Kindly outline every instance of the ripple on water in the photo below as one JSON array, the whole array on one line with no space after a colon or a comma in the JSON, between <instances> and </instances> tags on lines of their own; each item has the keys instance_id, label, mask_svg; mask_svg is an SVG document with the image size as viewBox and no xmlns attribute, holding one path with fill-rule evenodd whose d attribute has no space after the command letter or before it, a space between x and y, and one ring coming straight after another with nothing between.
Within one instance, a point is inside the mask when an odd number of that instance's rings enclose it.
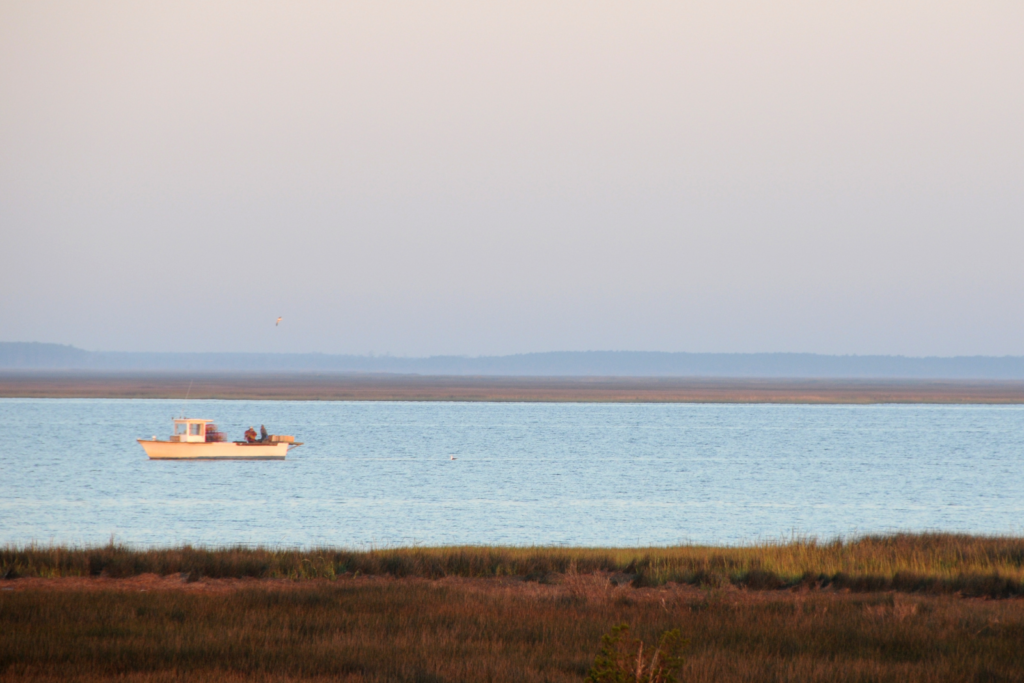
<instances>
[{"instance_id":1,"label":"ripple on water","mask_svg":"<svg viewBox=\"0 0 1024 683\"><path fill-rule=\"evenodd\" d=\"M283 462L149 462L134 439L167 434L180 400L0 399L0 423L7 427L0 463L0 507L4 520L1 542L104 543L112 537L139 545L256 543L361 547L409 544L486 544L657 545L683 542L740 543L799 534L823 537L900 530L944 530L977 533L1018 533L1024 505L1024 406L880 405L876 406L210 401L190 401L189 413L211 418L237 439L250 423L297 435L306 443Z\"/></svg>"}]
</instances>

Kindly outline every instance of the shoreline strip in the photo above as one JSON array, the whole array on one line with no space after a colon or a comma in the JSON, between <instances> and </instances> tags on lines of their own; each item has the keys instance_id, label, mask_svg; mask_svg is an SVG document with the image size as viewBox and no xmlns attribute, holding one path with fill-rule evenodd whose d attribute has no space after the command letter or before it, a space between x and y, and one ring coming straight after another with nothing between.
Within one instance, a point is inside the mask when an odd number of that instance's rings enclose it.
<instances>
[{"instance_id":1,"label":"shoreline strip","mask_svg":"<svg viewBox=\"0 0 1024 683\"><path fill-rule=\"evenodd\" d=\"M189 390L190 399L253 400L524 402L668 403L884 404L1024 404L1024 381L956 380L795 379L592 377L533 377L248 373L197 374L183 373L117 373L0 371L0 398L70 398L181 399Z\"/></svg>"}]
</instances>

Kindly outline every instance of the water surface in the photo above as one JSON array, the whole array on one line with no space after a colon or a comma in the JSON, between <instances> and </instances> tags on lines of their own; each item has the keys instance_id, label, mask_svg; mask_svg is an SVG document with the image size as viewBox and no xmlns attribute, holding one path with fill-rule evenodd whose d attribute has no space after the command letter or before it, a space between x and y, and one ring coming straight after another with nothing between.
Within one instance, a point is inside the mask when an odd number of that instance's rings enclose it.
<instances>
[{"instance_id":1,"label":"water surface","mask_svg":"<svg viewBox=\"0 0 1024 683\"><path fill-rule=\"evenodd\" d=\"M1024 406L603 404L191 401L188 415L213 419L235 439L250 425L296 436L306 443L282 462L150 462L134 439L168 435L180 400L0 399L0 421L6 434L0 458L0 542L104 543L111 538L139 545L259 543L294 546L329 545L356 547L426 544L557 544L617 546L680 543L742 543L797 534L824 537L901 530L942 530L989 534L1020 533L1024 510Z\"/></svg>"}]
</instances>

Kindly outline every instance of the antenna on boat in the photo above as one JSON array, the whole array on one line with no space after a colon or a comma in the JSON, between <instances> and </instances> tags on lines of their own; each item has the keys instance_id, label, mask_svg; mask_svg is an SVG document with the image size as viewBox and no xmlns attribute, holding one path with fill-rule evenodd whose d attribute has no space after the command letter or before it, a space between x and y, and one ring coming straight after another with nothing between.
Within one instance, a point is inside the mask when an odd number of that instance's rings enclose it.
<instances>
[{"instance_id":1,"label":"antenna on boat","mask_svg":"<svg viewBox=\"0 0 1024 683\"><path fill-rule=\"evenodd\" d=\"M190 393L190 391L194 381L194 379L189 381L190 383L182 407L181 414L181 418L185 418L185 411Z\"/></svg>"}]
</instances>

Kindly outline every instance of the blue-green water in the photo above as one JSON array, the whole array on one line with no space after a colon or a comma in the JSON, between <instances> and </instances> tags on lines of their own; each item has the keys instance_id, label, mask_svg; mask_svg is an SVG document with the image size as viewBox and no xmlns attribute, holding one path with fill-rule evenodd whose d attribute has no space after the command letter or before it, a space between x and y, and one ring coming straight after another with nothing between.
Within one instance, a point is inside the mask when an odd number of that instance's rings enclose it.
<instances>
[{"instance_id":1,"label":"blue-green water","mask_svg":"<svg viewBox=\"0 0 1024 683\"><path fill-rule=\"evenodd\" d=\"M0 455L0 543L104 543L111 538L138 545L256 543L294 546L329 545L357 547L421 544L481 544L658 545L683 542L742 543L797 534L824 537L904 530L940 530L990 534L1020 533L1024 516L1024 406L863 406L215 401L190 401L188 415L213 419L236 440L248 426L265 423L271 432L293 434L306 443L281 462L150 462L134 439L168 435L181 401L4 399L0 403L4 447Z\"/></svg>"}]
</instances>

